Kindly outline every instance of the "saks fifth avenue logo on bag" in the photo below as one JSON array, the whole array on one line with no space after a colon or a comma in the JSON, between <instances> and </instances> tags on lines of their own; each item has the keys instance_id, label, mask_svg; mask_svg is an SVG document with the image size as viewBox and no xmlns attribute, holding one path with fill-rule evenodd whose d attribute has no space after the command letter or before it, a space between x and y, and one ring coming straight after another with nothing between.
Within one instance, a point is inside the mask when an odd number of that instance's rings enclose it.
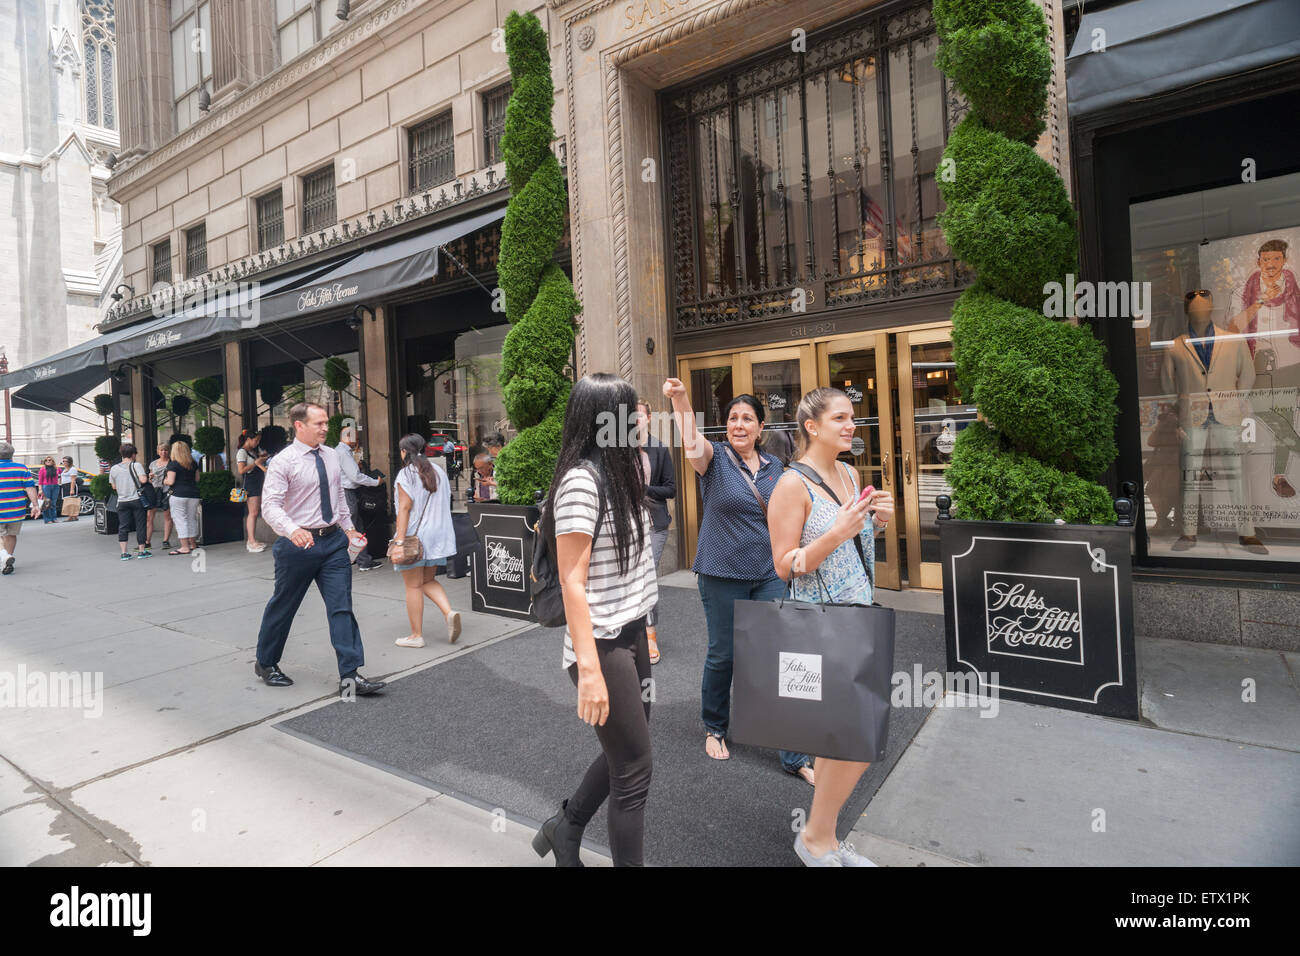
<instances>
[{"instance_id":1,"label":"saks fifth avenue logo on bag","mask_svg":"<svg viewBox=\"0 0 1300 956\"><path fill-rule=\"evenodd\" d=\"M822 701L822 655L789 652L779 652L778 673L778 696L807 700Z\"/></svg>"},{"instance_id":2,"label":"saks fifth avenue logo on bag","mask_svg":"<svg viewBox=\"0 0 1300 956\"><path fill-rule=\"evenodd\" d=\"M332 286L322 286L304 291L299 297L297 305L297 311L301 312L305 309L335 304L346 299L357 295L359 287L355 285L346 288L342 283L336 283Z\"/></svg>"},{"instance_id":3,"label":"saks fifth avenue logo on bag","mask_svg":"<svg viewBox=\"0 0 1300 956\"><path fill-rule=\"evenodd\" d=\"M486 560L487 582L489 586L524 591L524 579L523 542L521 538L484 535Z\"/></svg>"},{"instance_id":4,"label":"saks fifth avenue logo on bag","mask_svg":"<svg viewBox=\"0 0 1300 956\"><path fill-rule=\"evenodd\" d=\"M1079 665L1083 665L1081 585L1077 577L1069 577L986 571L984 575L988 652Z\"/></svg>"}]
</instances>

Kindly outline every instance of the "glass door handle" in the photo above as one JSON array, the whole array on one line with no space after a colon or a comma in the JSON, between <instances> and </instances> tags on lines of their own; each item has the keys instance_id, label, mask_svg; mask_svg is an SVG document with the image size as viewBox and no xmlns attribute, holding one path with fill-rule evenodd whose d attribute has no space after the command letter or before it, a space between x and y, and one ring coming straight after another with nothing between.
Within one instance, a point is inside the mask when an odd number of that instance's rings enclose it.
<instances>
[{"instance_id":1,"label":"glass door handle","mask_svg":"<svg viewBox=\"0 0 1300 956\"><path fill-rule=\"evenodd\" d=\"M906 451L904 459L904 471L905 483L910 485L911 481L911 455L910 451Z\"/></svg>"},{"instance_id":2,"label":"glass door handle","mask_svg":"<svg viewBox=\"0 0 1300 956\"><path fill-rule=\"evenodd\" d=\"M882 485L888 485L893 483L889 469L890 453L884 452L882 459L881 469L882 481Z\"/></svg>"}]
</instances>

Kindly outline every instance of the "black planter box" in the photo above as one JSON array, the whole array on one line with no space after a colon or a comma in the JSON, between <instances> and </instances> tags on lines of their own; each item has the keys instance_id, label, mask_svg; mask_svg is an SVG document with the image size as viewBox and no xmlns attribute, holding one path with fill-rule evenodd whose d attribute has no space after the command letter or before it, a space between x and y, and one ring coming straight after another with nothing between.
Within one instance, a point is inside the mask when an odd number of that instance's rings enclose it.
<instances>
[{"instance_id":1,"label":"black planter box","mask_svg":"<svg viewBox=\"0 0 1300 956\"><path fill-rule=\"evenodd\" d=\"M205 502L200 505L198 514L199 528L198 541L205 546L244 540L244 523L246 505L237 505L227 502L219 502L210 504Z\"/></svg>"},{"instance_id":2,"label":"black planter box","mask_svg":"<svg viewBox=\"0 0 1300 956\"><path fill-rule=\"evenodd\" d=\"M118 517L115 508L115 498L110 500L114 506L110 510L109 501L95 501L94 506L94 529L96 533L115 536L118 531Z\"/></svg>"},{"instance_id":3,"label":"black planter box","mask_svg":"<svg viewBox=\"0 0 1300 956\"><path fill-rule=\"evenodd\" d=\"M472 611L532 621L531 571L534 531L540 509L535 506L521 506L492 503L469 504L467 510L478 539L472 559Z\"/></svg>"},{"instance_id":4,"label":"black planter box","mask_svg":"<svg viewBox=\"0 0 1300 956\"><path fill-rule=\"evenodd\" d=\"M1137 720L1139 715L1133 629L1130 542L1132 528L1095 525L1066 525L940 520L948 672L974 674L979 694L1101 715Z\"/></svg>"}]
</instances>

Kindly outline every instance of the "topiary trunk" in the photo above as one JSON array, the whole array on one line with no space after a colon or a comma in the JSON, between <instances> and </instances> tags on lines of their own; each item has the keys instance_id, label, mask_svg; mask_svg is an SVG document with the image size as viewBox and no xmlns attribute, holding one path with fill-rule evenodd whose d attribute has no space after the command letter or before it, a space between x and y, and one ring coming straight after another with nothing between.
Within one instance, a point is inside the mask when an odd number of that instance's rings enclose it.
<instances>
[{"instance_id":1,"label":"topiary trunk","mask_svg":"<svg viewBox=\"0 0 1300 956\"><path fill-rule=\"evenodd\" d=\"M518 435L501 452L494 467L499 497L504 504L532 504L535 491L549 488L559 451L564 411L571 385L565 374L574 340L574 317L580 308L570 281L552 258L563 231L567 201L561 168L551 148L554 132L551 118L554 95L546 33L535 15L512 12L505 21L506 48L512 75L512 93L507 106L502 146L511 196L502 227L498 271L507 317L512 327L504 342L500 379L506 411Z\"/></svg>"},{"instance_id":2,"label":"topiary trunk","mask_svg":"<svg viewBox=\"0 0 1300 956\"><path fill-rule=\"evenodd\" d=\"M1030 0L934 0L933 15L940 41L938 66L971 103L971 110L952 132L945 154L955 175L938 183L947 207L938 218L953 253L976 271L979 280L959 297L953 309L953 343L958 387L965 401L977 405L981 418L960 432L946 476L952 487L957 516L964 519L1109 524L1115 519L1110 493L1096 481L1117 455L1114 437L1118 384L1106 365L1104 347L1089 329L1046 317L1043 310L1048 283L1061 282L1077 268L1075 213L1058 172L1033 150L1042 129L1052 65L1043 12Z\"/></svg>"}]
</instances>

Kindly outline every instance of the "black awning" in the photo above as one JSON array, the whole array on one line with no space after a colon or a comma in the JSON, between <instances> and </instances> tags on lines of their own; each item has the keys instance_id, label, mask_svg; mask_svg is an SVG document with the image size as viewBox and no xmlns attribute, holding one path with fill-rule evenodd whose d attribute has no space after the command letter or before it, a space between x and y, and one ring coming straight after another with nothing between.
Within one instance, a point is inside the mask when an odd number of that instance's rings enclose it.
<instances>
[{"instance_id":1,"label":"black awning","mask_svg":"<svg viewBox=\"0 0 1300 956\"><path fill-rule=\"evenodd\" d=\"M1295 0L1138 0L1083 16L1066 62L1068 114L1073 118L1261 68L1300 56L1300 3ZM1105 49L1094 49L1100 40Z\"/></svg>"},{"instance_id":2,"label":"black awning","mask_svg":"<svg viewBox=\"0 0 1300 956\"><path fill-rule=\"evenodd\" d=\"M100 337L96 337L0 377L0 388L19 389L12 394L12 406L22 409L37 410L67 411L71 403L108 378L109 374Z\"/></svg>"},{"instance_id":3,"label":"black awning","mask_svg":"<svg viewBox=\"0 0 1300 956\"><path fill-rule=\"evenodd\" d=\"M502 219L506 208L502 205L474 216L410 235L387 244L366 249L346 262L339 263L311 280L275 294L263 294L261 301L261 322L272 322L297 316L307 316L345 305L365 303L373 305L376 298L417 285L436 276L439 270L439 247Z\"/></svg>"}]
</instances>

